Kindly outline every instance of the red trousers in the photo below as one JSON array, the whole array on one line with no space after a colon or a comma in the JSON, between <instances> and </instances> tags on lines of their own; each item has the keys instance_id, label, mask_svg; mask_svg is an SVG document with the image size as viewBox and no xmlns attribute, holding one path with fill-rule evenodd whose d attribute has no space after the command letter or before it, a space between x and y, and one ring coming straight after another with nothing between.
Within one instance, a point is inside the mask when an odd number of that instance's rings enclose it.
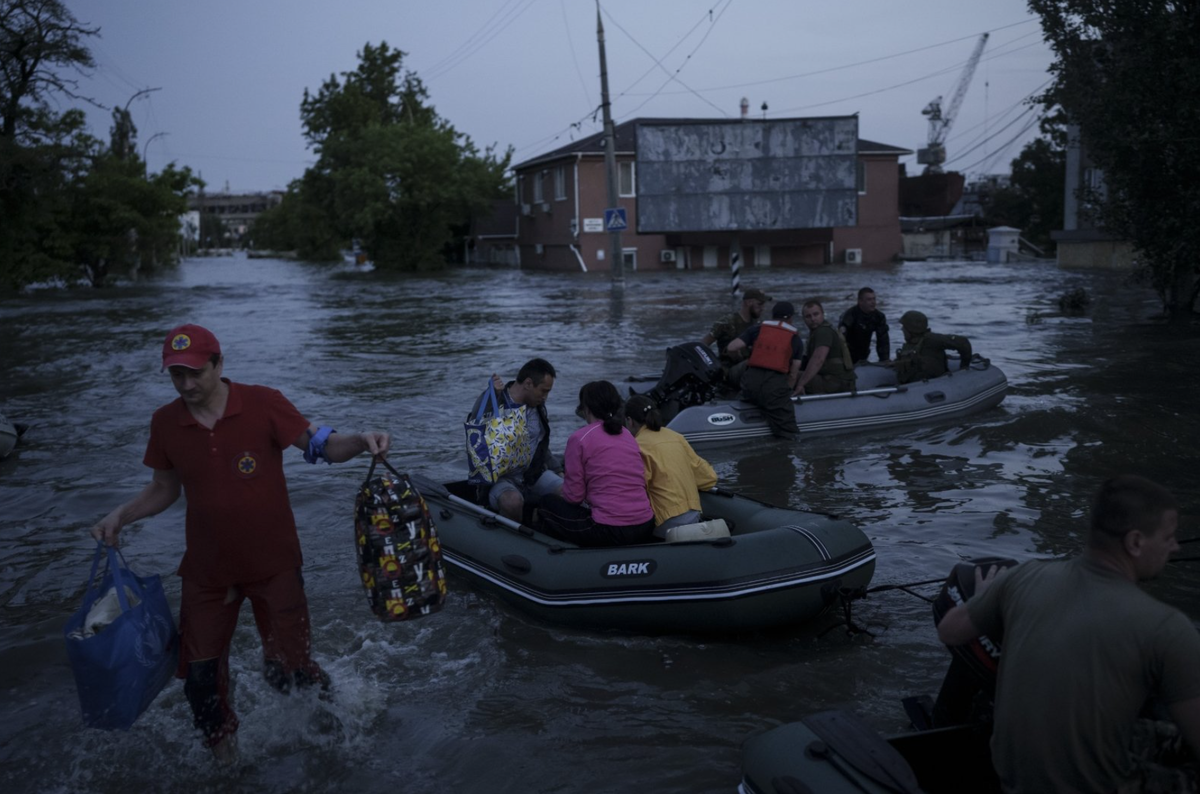
<instances>
[{"instance_id":1,"label":"red trousers","mask_svg":"<svg viewBox=\"0 0 1200 794\"><path fill-rule=\"evenodd\" d=\"M248 597L262 642L265 675L272 685L285 692L293 685L317 683L328 686L328 678L311 657L311 637L309 613L301 573L297 570L283 572L265 580L226 587L210 587L183 580L180 618L181 648L177 676L186 679L185 691L194 713L196 726L204 732L206 746L212 746L237 730L238 720L229 702L229 651L242 604Z\"/></svg>"}]
</instances>

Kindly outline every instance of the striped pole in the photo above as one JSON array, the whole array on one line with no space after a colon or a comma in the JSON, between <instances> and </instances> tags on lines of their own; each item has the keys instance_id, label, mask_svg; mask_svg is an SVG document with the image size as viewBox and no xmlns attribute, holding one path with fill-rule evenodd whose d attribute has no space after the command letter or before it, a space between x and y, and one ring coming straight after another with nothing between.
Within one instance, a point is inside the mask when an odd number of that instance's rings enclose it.
<instances>
[{"instance_id":1,"label":"striped pole","mask_svg":"<svg viewBox=\"0 0 1200 794\"><path fill-rule=\"evenodd\" d=\"M741 263L741 252L739 239L735 236L732 242L730 252L731 274L731 292L735 301L740 297L741 293L740 283Z\"/></svg>"}]
</instances>

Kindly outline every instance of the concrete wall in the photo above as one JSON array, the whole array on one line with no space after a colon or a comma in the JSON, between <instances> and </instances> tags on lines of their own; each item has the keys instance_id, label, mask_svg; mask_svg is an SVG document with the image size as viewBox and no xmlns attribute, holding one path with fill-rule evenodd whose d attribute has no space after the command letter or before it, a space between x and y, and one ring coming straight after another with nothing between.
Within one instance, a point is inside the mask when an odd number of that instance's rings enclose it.
<instances>
[{"instance_id":1,"label":"concrete wall","mask_svg":"<svg viewBox=\"0 0 1200 794\"><path fill-rule=\"evenodd\" d=\"M1057 259L1060 267L1080 267L1127 270L1135 267L1133 244L1122 241L1107 240L1080 242L1067 242L1059 240L1057 248Z\"/></svg>"}]
</instances>

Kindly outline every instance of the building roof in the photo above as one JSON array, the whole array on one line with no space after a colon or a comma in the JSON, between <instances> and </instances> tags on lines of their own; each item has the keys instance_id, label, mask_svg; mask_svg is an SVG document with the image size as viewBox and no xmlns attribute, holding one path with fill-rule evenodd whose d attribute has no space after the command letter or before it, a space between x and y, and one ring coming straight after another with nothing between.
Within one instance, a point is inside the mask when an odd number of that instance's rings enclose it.
<instances>
[{"instance_id":1,"label":"building roof","mask_svg":"<svg viewBox=\"0 0 1200 794\"><path fill-rule=\"evenodd\" d=\"M652 118L636 118L615 125L616 151L620 153L636 153L636 127L641 124L708 124L731 120L725 119L695 118ZM605 134L601 131L575 141L546 153L512 166L514 171L577 154L602 156L604 152L601 142ZM873 154L902 156L912 154L911 150L859 138L858 143L858 154ZM832 117L815 117L802 120L813 120ZM776 119L780 121L793 119Z\"/></svg>"}]
</instances>

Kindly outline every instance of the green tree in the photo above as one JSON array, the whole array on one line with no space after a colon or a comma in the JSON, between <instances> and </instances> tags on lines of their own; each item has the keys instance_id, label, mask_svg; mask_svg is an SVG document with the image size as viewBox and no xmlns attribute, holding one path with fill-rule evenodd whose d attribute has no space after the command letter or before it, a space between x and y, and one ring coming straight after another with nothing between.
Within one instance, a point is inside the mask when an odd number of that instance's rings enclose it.
<instances>
[{"instance_id":1,"label":"green tree","mask_svg":"<svg viewBox=\"0 0 1200 794\"><path fill-rule=\"evenodd\" d=\"M1010 185L993 192L986 208L986 217L989 225L1007 225L1021 229L1024 238L1045 252L1051 252L1055 246L1050 233L1062 228L1065 181L1065 151L1051 136L1032 140L1012 162Z\"/></svg>"},{"instance_id":2,"label":"green tree","mask_svg":"<svg viewBox=\"0 0 1200 794\"><path fill-rule=\"evenodd\" d=\"M111 273L131 276L154 270L163 262L174 261L179 230L179 218L186 209L186 192L198 182L187 168L177 169L172 165L150 178L145 174L145 165L136 153L136 130L126 110L118 108L113 111L112 139L107 149L98 144L93 145L85 172L75 176L70 182L71 220L64 226L73 244L73 259L84 271L94 286L103 286Z\"/></svg>"},{"instance_id":3,"label":"green tree","mask_svg":"<svg viewBox=\"0 0 1200 794\"><path fill-rule=\"evenodd\" d=\"M412 270L440 268L444 263L443 249L453 238L455 227L503 192L511 151L499 157L492 146L482 152L429 105L427 91L415 73L403 69L404 53L384 44L363 46L357 70L328 78L315 95L305 90L300 110L304 133L319 159L298 184L297 202L285 201L280 214L291 214L291 220L279 226L298 226L301 215L315 206L328 221L323 225L303 225L310 233L295 246L303 257L326 258L330 241L358 239L378 268Z\"/></svg>"},{"instance_id":4,"label":"green tree","mask_svg":"<svg viewBox=\"0 0 1200 794\"><path fill-rule=\"evenodd\" d=\"M1044 98L1047 106L1060 105L1080 130L1081 138L1093 162L1104 172L1104 191L1088 191L1079 198L1095 207L1097 218L1106 228L1132 241L1139 258L1139 271L1157 291L1167 311L1177 317L1193 310L1200 290L1200 227L1194 222L1195 208L1200 206L1200 146L1196 146L1196 131L1200 126L1200 57L1200 2L1196 0L1029 0L1029 8L1040 16L1045 39L1054 50L1053 85Z\"/></svg>"},{"instance_id":5,"label":"green tree","mask_svg":"<svg viewBox=\"0 0 1200 794\"><path fill-rule=\"evenodd\" d=\"M79 23L69 10L53 0L0 0L0 220L0 287L15 288L34 281L68 277L75 272L69 263L71 244L61 225L71 217L65 188L72 175L80 172L94 140L84 132L85 118L81 111L54 112L50 100L59 96L78 98L76 76L95 66L84 40L98 32Z\"/></svg>"},{"instance_id":6,"label":"green tree","mask_svg":"<svg viewBox=\"0 0 1200 794\"><path fill-rule=\"evenodd\" d=\"M136 150L137 131L126 109L114 109L110 142L107 146L85 132L85 116L80 110L53 111L51 99L80 99L73 75L95 67L84 40L98 32L79 23L59 0L0 0L0 219L0 285L12 289L40 280L75 280L82 269L95 286L105 284L109 273L135 274L171 260L175 256L179 216L185 211L185 194L195 182L188 169L171 166L149 178Z\"/></svg>"},{"instance_id":7,"label":"green tree","mask_svg":"<svg viewBox=\"0 0 1200 794\"><path fill-rule=\"evenodd\" d=\"M255 218L250 234L256 248L278 251L296 251L299 256L315 261L330 261L340 259L343 240L334 229L327 214L315 203L305 203L303 196L305 180L297 180L292 183L280 204L265 211ZM317 196L320 188L316 185L310 184L307 190Z\"/></svg>"}]
</instances>

